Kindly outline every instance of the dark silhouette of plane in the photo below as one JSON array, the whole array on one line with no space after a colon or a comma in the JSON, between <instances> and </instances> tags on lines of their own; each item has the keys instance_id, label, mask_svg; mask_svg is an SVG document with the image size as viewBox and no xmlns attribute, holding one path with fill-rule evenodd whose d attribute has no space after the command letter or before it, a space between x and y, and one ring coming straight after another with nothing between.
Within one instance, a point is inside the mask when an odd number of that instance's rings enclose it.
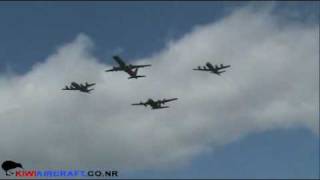
<instances>
[{"instance_id":1,"label":"dark silhouette of plane","mask_svg":"<svg viewBox=\"0 0 320 180\"><path fill-rule=\"evenodd\" d=\"M5 171L7 177L8 176L9 176L13 174L12 172L9 171L9 170L11 170L17 168L22 168L23 170L23 166L19 163L13 162L15 161L8 160L6 161L4 161L1 166L4 171ZM8 174L8 171L10 172Z\"/></svg>"},{"instance_id":2,"label":"dark silhouette of plane","mask_svg":"<svg viewBox=\"0 0 320 180\"><path fill-rule=\"evenodd\" d=\"M177 100L178 98L167 99L159 100L155 101L150 98L145 102L143 102L132 104L133 105L145 105L143 106L147 107L147 105L151 106L152 109L158 109L169 108L169 106L161 106L161 105L171 101Z\"/></svg>"},{"instance_id":3,"label":"dark silhouette of plane","mask_svg":"<svg viewBox=\"0 0 320 180\"><path fill-rule=\"evenodd\" d=\"M137 79L143 77L147 77L144 75L137 75L139 67L140 68L151 66L150 64L144 65L136 65L128 64L128 65L118 56L113 56L113 58L119 65L119 67L113 67L112 69L104 71L106 72L117 71L124 71L130 75L131 76L127 78L129 79L133 79L133 78Z\"/></svg>"},{"instance_id":4,"label":"dark silhouette of plane","mask_svg":"<svg viewBox=\"0 0 320 180\"><path fill-rule=\"evenodd\" d=\"M76 83L77 82L72 82L70 86L71 87L66 86L61 90L78 90L82 92L89 93L91 93L89 92L95 89L87 89L90 87L94 85L95 85L95 83L89 84L86 82L85 85Z\"/></svg>"},{"instance_id":5,"label":"dark silhouette of plane","mask_svg":"<svg viewBox=\"0 0 320 180\"><path fill-rule=\"evenodd\" d=\"M225 65L221 64L219 65L221 66L216 65L214 66L209 62L207 62L205 67L204 65L202 69L199 65L197 69L192 69L195 70L204 71L208 71L212 73L214 73L218 75L219 75L224 72L226 71L219 71L219 70L231 67L230 65L223 66Z\"/></svg>"}]
</instances>

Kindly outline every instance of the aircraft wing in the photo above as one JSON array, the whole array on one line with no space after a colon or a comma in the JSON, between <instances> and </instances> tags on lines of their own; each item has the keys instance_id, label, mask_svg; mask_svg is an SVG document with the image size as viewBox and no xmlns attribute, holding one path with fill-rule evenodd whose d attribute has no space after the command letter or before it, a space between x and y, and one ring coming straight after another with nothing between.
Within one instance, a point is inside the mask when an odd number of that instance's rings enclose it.
<instances>
[{"instance_id":1,"label":"aircraft wing","mask_svg":"<svg viewBox=\"0 0 320 180\"><path fill-rule=\"evenodd\" d=\"M64 86L66 87L61 90L77 90L77 89L71 86L72 87Z\"/></svg>"},{"instance_id":2,"label":"aircraft wing","mask_svg":"<svg viewBox=\"0 0 320 180\"><path fill-rule=\"evenodd\" d=\"M122 69L121 67L125 67L126 65L126 63L122 60L124 59L122 59L118 56L113 56L113 59L118 63L120 67L119 70L123 70ZM131 65L131 68L141 68L150 66L152 65L149 64L145 65ZM116 69L118 68L113 68Z\"/></svg>"},{"instance_id":3,"label":"aircraft wing","mask_svg":"<svg viewBox=\"0 0 320 180\"><path fill-rule=\"evenodd\" d=\"M86 81L85 86L86 88L90 87L96 84L97 83L88 84Z\"/></svg>"},{"instance_id":4,"label":"aircraft wing","mask_svg":"<svg viewBox=\"0 0 320 180\"><path fill-rule=\"evenodd\" d=\"M115 71L119 71L124 70L122 68L118 67L113 67L112 69L106 70L104 71L107 72Z\"/></svg>"},{"instance_id":5,"label":"aircraft wing","mask_svg":"<svg viewBox=\"0 0 320 180\"><path fill-rule=\"evenodd\" d=\"M130 105L144 105L145 107L146 103L140 102L141 103L136 103Z\"/></svg>"},{"instance_id":6,"label":"aircraft wing","mask_svg":"<svg viewBox=\"0 0 320 180\"><path fill-rule=\"evenodd\" d=\"M199 67L192 70L206 71L210 71L210 70L206 68L201 68Z\"/></svg>"},{"instance_id":7,"label":"aircraft wing","mask_svg":"<svg viewBox=\"0 0 320 180\"><path fill-rule=\"evenodd\" d=\"M220 67L218 66L215 67L216 71L217 70L228 68L232 66L228 65L224 66L223 64L220 64Z\"/></svg>"},{"instance_id":8,"label":"aircraft wing","mask_svg":"<svg viewBox=\"0 0 320 180\"><path fill-rule=\"evenodd\" d=\"M219 74L223 73L227 71L219 71L214 73L218 74L216 75L221 75Z\"/></svg>"},{"instance_id":9,"label":"aircraft wing","mask_svg":"<svg viewBox=\"0 0 320 180\"><path fill-rule=\"evenodd\" d=\"M145 65L133 65L130 67L135 68L140 68L152 66L149 64Z\"/></svg>"},{"instance_id":10,"label":"aircraft wing","mask_svg":"<svg viewBox=\"0 0 320 180\"><path fill-rule=\"evenodd\" d=\"M90 94L90 92L94 90L94 88L92 89L88 89L86 92Z\"/></svg>"},{"instance_id":11,"label":"aircraft wing","mask_svg":"<svg viewBox=\"0 0 320 180\"><path fill-rule=\"evenodd\" d=\"M164 103L176 100L179 98L173 98L171 99L164 99L159 102Z\"/></svg>"}]
</instances>

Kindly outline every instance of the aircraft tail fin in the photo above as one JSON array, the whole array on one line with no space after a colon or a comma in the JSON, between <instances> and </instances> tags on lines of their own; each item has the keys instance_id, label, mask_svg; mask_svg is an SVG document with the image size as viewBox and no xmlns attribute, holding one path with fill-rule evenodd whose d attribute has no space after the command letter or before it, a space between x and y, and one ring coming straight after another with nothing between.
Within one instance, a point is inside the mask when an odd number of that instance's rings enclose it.
<instances>
[{"instance_id":1,"label":"aircraft tail fin","mask_svg":"<svg viewBox=\"0 0 320 180\"><path fill-rule=\"evenodd\" d=\"M136 76L138 72L138 68L136 68L133 72L135 76Z\"/></svg>"}]
</instances>

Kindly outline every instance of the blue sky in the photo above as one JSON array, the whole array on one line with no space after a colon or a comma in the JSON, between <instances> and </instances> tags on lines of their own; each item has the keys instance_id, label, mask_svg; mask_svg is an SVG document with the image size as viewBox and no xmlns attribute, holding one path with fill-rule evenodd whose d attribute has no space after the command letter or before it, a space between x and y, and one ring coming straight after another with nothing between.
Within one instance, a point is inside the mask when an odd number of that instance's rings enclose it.
<instances>
[{"instance_id":1,"label":"blue sky","mask_svg":"<svg viewBox=\"0 0 320 180\"><path fill-rule=\"evenodd\" d=\"M163 47L168 39L174 38L178 38L191 29L195 25L211 22L221 16L226 11L219 4L205 3L198 4L190 2L185 4L177 2L168 3L152 2L134 2L130 3L126 2L82 2L77 4L66 2L55 3L45 2L35 2L19 3L15 2L13 3L2 3L1 10L1 21L6 23L2 24L1 33L1 38L3 43L1 47L2 54L1 58L5 60L1 65L5 65L9 61L10 66L16 71L23 72L35 62L38 60L43 59L58 46L75 38L79 32L87 33L96 43L96 47L97 55L103 57L107 60L114 51L120 48L124 50L124 54L130 57L137 58L149 55ZM194 5L201 9L200 11L194 10Z\"/></svg>"},{"instance_id":2,"label":"blue sky","mask_svg":"<svg viewBox=\"0 0 320 180\"><path fill-rule=\"evenodd\" d=\"M0 44L1 60L1 71L5 67L9 66L14 72L26 72L35 62L43 60L59 46L65 42L71 41L80 32L86 33L93 39L96 44L96 55L110 62L110 55L120 49L124 49L123 54L133 59L147 56L164 47L167 41L171 39L177 39L193 29L194 26L201 25L213 22L232 12L235 9L248 4L244 2L164 2L81 2L77 3L69 2L1 2L0 12L1 28L1 32L0 36L2 43ZM291 2L285 2L277 6L275 12L281 12L285 10L299 11L304 15L310 13L314 15L317 11L319 3L315 2L307 3ZM260 2L255 5L260 8L269 3ZM304 20L303 16L298 16L297 20Z\"/></svg>"},{"instance_id":3,"label":"blue sky","mask_svg":"<svg viewBox=\"0 0 320 180\"><path fill-rule=\"evenodd\" d=\"M94 55L99 57L100 61L110 62L113 54L118 53L131 59L137 59L150 56L163 48L169 40L175 40L180 38L197 26L215 22L239 8L248 4L245 2L76 2L0 2L0 72L12 72L20 74L27 73L35 63L44 60L60 46L73 40L80 33L86 33L95 43ZM271 178L319 178L319 138L306 129L299 128L286 130L281 129L252 134L237 141L218 148L213 152L200 154L190 161L188 165L168 170L156 170L126 171L120 173L127 178ZM275 3L274 13L281 13L285 11L299 12L299 16L290 17L295 21L304 21L311 16L319 16L319 2L304 3L300 2ZM258 2L253 4L258 9L267 4Z\"/></svg>"}]
</instances>

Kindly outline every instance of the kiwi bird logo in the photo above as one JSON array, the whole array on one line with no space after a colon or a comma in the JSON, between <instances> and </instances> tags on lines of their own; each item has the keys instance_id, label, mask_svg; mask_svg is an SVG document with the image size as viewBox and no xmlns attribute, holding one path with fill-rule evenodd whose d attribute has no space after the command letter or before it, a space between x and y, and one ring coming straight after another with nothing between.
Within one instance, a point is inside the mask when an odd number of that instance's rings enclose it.
<instances>
[{"instance_id":1,"label":"kiwi bird logo","mask_svg":"<svg viewBox=\"0 0 320 180\"><path fill-rule=\"evenodd\" d=\"M5 171L7 177L8 176L15 174L14 173L9 171L16 168L22 168L23 170L23 166L19 163L13 162L15 161L8 160L6 161L4 161L1 166L4 171Z\"/></svg>"}]
</instances>

